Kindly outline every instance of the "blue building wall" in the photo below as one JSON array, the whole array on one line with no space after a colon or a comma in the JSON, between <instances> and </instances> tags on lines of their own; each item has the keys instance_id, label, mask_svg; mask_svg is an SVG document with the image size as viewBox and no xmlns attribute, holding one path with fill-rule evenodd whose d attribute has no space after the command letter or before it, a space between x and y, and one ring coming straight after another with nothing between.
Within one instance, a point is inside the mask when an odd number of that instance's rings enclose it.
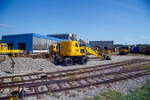
<instances>
[{"instance_id":1,"label":"blue building wall","mask_svg":"<svg viewBox=\"0 0 150 100\"><path fill-rule=\"evenodd\" d=\"M13 45L14 49L18 49L18 44L21 43L26 43L26 50L29 51L33 51L33 41L32 37L33 39L33 34L20 34L18 35L10 35L2 36L2 42L5 43L13 43Z\"/></svg>"},{"instance_id":2,"label":"blue building wall","mask_svg":"<svg viewBox=\"0 0 150 100\"><path fill-rule=\"evenodd\" d=\"M10 35L6 35L2 36L2 42L5 43L13 43L13 48L15 49L19 49L18 46L19 43L25 43L26 45L26 51L30 51L33 52L33 39L34 37L47 39L59 41L64 41L64 40L51 37L48 37L44 35L34 33L31 33L27 34L22 34Z\"/></svg>"}]
</instances>

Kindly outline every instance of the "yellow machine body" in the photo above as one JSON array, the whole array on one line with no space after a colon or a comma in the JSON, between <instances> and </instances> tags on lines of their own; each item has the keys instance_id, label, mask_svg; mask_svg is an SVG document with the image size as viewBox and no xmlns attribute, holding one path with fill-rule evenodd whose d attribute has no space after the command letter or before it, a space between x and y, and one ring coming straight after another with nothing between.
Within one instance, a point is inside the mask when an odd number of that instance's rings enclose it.
<instances>
[{"instance_id":1,"label":"yellow machine body","mask_svg":"<svg viewBox=\"0 0 150 100\"><path fill-rule=\"evenodd\" d=\"M21 53L21 50L10 50L8 49L8 45L5 43L0 43L0 54L12 54L12 55Z\"/></svg>"},{"instance_id":2,"label":"yellow machine body","mask_svg":"<svg viewBox=\"0 0 150 100\"><path fill-rule=\"evenodd\" d=\"M60 44L60 56L86 56L86 52L84 47L80 47L79 42L75 41L62 41Z\"/></svg>"},{"instance_id":3,"label":"yellow machine body","mask_svg":"<svg viewBox=\"0 0 150 100\"><path fill-rule=\"evenodd\" d=\"M129 50L128 52L128 47L121 47L119 51L120 55L124 55L128 54Z\"/></svg>"},{"instance_id":4,"label":"yellow machine body","mask_svg":"<svg viewBox=\"0 0 150 100\"><path fill-rule=\"evenodd\" d=\"M90 54L94 55L100 58L103 58L103 55L108 54L106 55L111 55L111 51L109 50L93 50L90 48L86 46L83 46L81 48L78 41L61 41L59 45L58 44L54 44L49 48L50 52L57 53L61 54L60 55L60 56L65 57L70 56L68 57L75 56L86 56L88 51L89 55Z\"/></svg>"},{"instance_id":5,"label":"yellow machine body","mask_svg":"<svg viewBox=\"0 0 150 100\"><path fill-rule=\"evenodd\" d=\"M128 50L126 49L121 49L120 52L126 52L127 54Z\"/></svg>"}]
</instances>

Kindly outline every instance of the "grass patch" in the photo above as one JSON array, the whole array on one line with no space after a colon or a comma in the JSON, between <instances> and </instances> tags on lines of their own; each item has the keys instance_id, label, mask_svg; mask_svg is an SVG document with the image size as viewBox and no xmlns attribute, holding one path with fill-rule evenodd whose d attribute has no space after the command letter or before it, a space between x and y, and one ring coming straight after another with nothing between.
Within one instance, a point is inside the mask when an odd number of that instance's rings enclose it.
<instances>
[{"instance_id":1,"label":"grass patch","mask_svg":"<svg viewBox=\"0 0 150 100\"><path fill-rule=\"evenodd\" d=\"M139 88L133 93L129 96L129 100L150 100L150 81L148 81L147 84L140 88Z\"/></svg>"},{"instance_id":2,"label":"grass patch","mask_svg":"<svg viewBox=\"0 0 150 100\"><path fill-rule=\"evenodd\" d=\"M129 95L125 95L115 91L109 90L106 92L100 95L96 96L93 98L85 98L85 100L150 100L150 81L148 81L146 85L142 86L141 88L137 88L135 92L134 92Z\"/></svg>"},{"instance_id":3,"label":"grass patch","mask_svg":"<svg viewBox=\"0 0 150 100\"><path fill-rule=\"evenodd\" d=\"M68 79L73 79L77 78L76 75L71 75L66 77Z\"/></svg>"},{"instance_id":4,"label":"grass patch","mask_svg":"<svg viewBox=\"0 0 150 100\"><path fill-rule=\"evenodd\" d=\"M48 92L47 95L52 96L52 93L50 92Z\"/></svg>"},{"instance_id":5,"label":"grass patch","mask_svg":"<svg viewBox=\"0 0 150 100\"><path fill-rule=\"evenodd\" d=\"M12 82L18 82L19 80L20 79L16 77L12 79Z\"/></svg>"},{"instance_id":6,"label":"grass patch","mask_svg":"<svg viewBox=\"0 0 150 100\"><path fill-rule=\"evenodd\" d=\"M150 66L146 66L140 65L136 67L141 68L145 68L150 69Z\"/></svg>"}]
</instances>

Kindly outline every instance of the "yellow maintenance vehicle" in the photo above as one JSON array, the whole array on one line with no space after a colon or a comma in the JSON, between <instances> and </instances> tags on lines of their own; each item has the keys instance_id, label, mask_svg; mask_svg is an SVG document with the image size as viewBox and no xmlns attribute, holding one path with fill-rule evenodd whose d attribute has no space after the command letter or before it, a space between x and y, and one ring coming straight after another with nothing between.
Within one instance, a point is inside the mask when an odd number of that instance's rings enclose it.
<instances>
[{"instance_id":1,"label":"yellow maintenance vehicle","mask_svg":"<svg viewBox=\"0 0 150 100\"><path fill-rule=\"evenodd\" d=\"M128 48L129 49L127 46L123 46L119 48L119 54L122 55L127 55L129 52Z\"/></svg>"},{"instance_id":2,"label":"yellow maintenance vehicle","mask_svg":"<svg viewBox=\"0 0 150 100\"><path fill-rule=\"evenodd\" d=\"M80 46L78 41L62 41L58 44L55 44L51 46L50 45L49 51L51 55L53 55L55 65L56 64L60 64L67 65L65 66L71 65L75 63L84 64L86 64L88 61L87 53L94 55L102 59L106 59L108 60L112 59L110 57L110 55L103 55L102 53L100 54L97 50L95 51L90 48L87 46L82 46L82 47Z\"/></svg>"},{"instance_id":3,"label":"yellow maintenance vehicle","mask_svg":"<svg viewBox=\"0 0 150 100\"><path fill-rule=\"evenodd\" d=\"M14 56L16 54L20 54L21 52L21 50L10 50L8 49L8 45L5 43L0 43L0 55L6 55L4 54L9 55L13 55Z\"/></svg>"}]
</instances>

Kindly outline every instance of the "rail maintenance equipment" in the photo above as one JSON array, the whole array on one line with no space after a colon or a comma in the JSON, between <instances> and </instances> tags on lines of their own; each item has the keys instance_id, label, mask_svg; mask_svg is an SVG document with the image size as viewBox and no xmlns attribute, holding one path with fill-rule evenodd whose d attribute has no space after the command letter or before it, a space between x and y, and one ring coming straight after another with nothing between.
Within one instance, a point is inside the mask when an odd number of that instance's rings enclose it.
<instances>
[{"instance_id":1,"label":"rail maintenance equipment","mask_svg":"<svg viewBox=\"0 0 150 100\"><path fill-rule=\"evenodd\" d=\"M123 46L119 48L119 54L122 55L127 55L129 52L129 48L127 46Z\"/></svg>"},{"instance_id":2,"label":"rail maintenance equipment","mask_svg":"<svg viewBox=\"0 0 150 100\"><path fill-rule=\"evenodd\" d=\"M82 47L80 46L78 41L61 41L61 42L57 44L53 44L53 45L49 47L49 50L50 56L51 54L54 59L54 63L57 64L62 64L66 66L71 65L76 63L81 64L86 64L88 61L87 53L94 55L102 59L110 60L111 59L111 55L108 53L107 55L105 51L105 54L101 52L101 53L96 50L95 51L90 48L87 46L82 46Z\"/></svg>"},{"instance_id":3,"label":"rail maintenance equipment","mask_svg":"<svg viewBox=\"0 0 150 100\"><path fill-rule=\"evenodd\" d=\"M22 53L22 51L21 50L17 50L11 49L13 50L8 49L8 45L5 43L0 43L0 55L10 55L15 56L13 55Z\"/></svg>"}]
</instances>

